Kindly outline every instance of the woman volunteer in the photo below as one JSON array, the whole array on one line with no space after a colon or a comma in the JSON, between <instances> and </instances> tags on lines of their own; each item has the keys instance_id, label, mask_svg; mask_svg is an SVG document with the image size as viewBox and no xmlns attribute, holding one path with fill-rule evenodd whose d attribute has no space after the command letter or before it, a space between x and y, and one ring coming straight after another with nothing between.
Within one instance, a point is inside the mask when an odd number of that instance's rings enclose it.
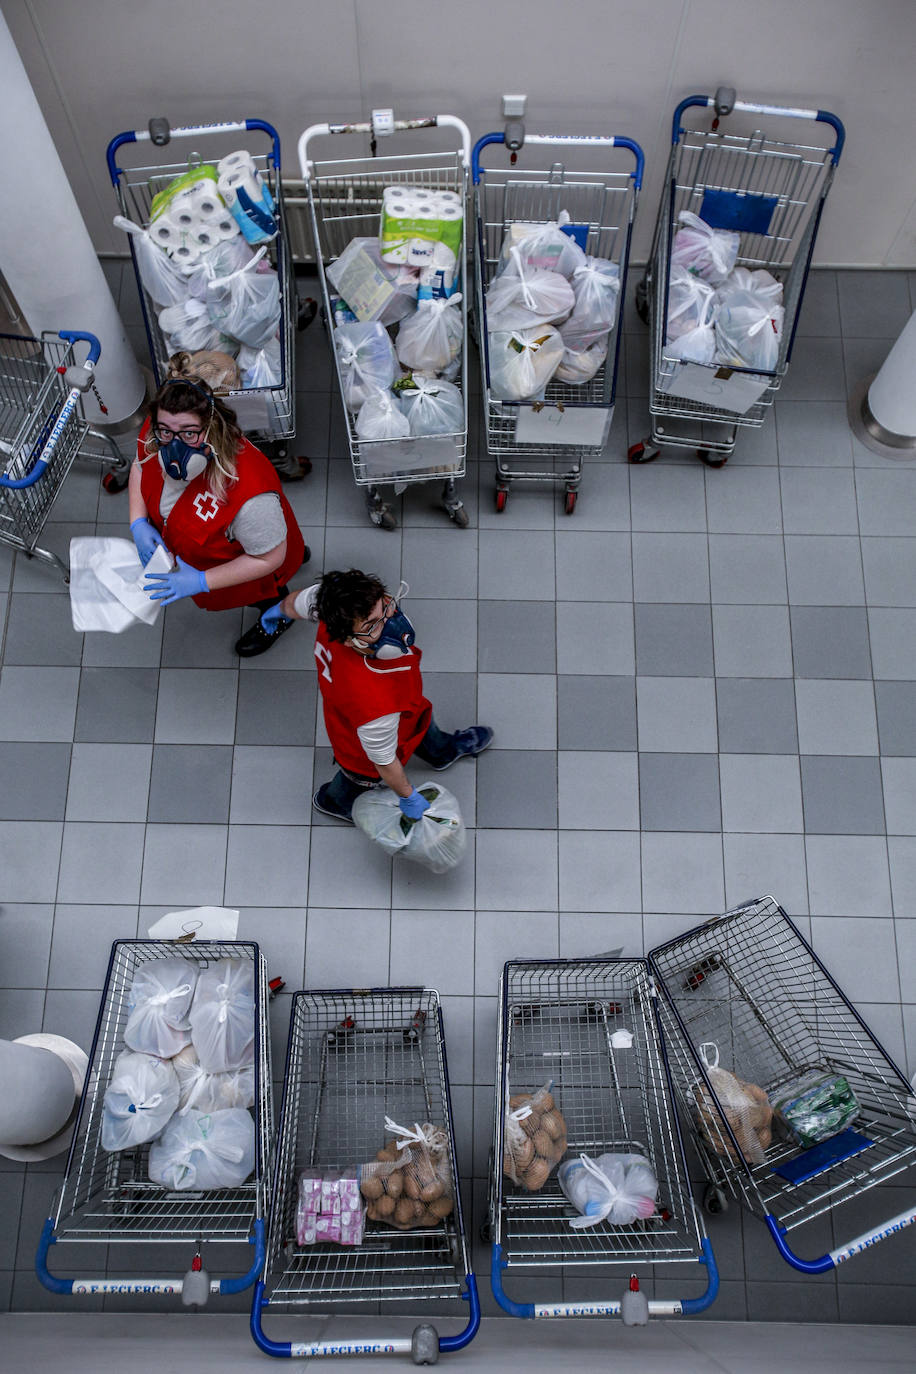
<instances>
[{"instance_id":1,"label":"woman volunteer","mask_svg":"<svg viewBox=\"0 0 916 1374\"><path fill-rule=\"evenodd\" d=\"M205 382L181 376L168 379L156 394L138 439L137 458L131 469L129 484L129 526L144 567L160 545L176 557L176 565L171 572L149 573L143 589L164 606L188 596L207 611L252 606L264 611L287 595L287 580L311 557L271 462L240 433L234 412L213 394ZM248 657L267 651L280 635L266 633L259 620L236 642L235 653Z\"/></svg>"}]
</instances>

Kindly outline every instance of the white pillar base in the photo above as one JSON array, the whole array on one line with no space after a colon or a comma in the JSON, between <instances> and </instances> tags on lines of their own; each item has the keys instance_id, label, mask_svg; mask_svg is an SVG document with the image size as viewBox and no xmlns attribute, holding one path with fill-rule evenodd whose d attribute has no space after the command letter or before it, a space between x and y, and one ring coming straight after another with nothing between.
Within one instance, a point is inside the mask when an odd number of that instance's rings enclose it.
<instances>
[{"instance_id":1,"label":"white pillar base","mask_svg":"<svg viewBox=\"0 0 916 1374\"><path fill-rule=\"evenodd\" d=\"M869 393L876 374L872 374L856 387L850 398L847 414L850 426L856 438L869 450L883 457L899 461L912 461L916 456L916 436L900 435L885 428L872 414L869 404Z\"/></svg>"},{"instance_id":2,"label":"white pillar base","mask_svg":"<svg viewBox=\"0 0 916 1374\"><path fill-rule=\"evenodd\" d=\"M69 1148L74 1130L77 1112L89 1064L88 1055L75 1043L64 1037L47 1033L36 1033L15 1038L13 1042L52 1052L63 1061L73 1077L74 1091L73 1107L69 1117L63 1128L52 1137L36 1144L17 1146L8 1143L0 1144L0 1155L16 1161L29 1163L42 1161L56 1156Z\"/></svg>"}]
</instances>

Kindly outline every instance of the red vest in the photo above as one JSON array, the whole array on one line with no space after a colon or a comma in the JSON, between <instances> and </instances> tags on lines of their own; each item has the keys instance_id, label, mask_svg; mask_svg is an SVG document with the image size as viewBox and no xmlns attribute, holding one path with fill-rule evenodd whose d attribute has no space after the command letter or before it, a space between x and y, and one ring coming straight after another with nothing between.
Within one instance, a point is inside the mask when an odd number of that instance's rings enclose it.
<instances>
[{"instance_id":1,"label":"red vest","mask_svg":"<svg viewBox=\"0 0 916 1374\"><path fill-rule=\"evenodd\" d=\"M365 657L348 645L329 640L324 623L319 622L316 639L315 653L326 728L336 761L343 768L365 776L378 777L378 770L365 753L357 733L358 727L386 715L399 713L397 756L402 765L406 765L425 735L432 717L431 703L424 697L420 667L421 651L414 646L409 653L390 659L377 660Z\"/></svg>"},{"instance_id":2,"label":"red vest","mask_svg":"<svg viewBox=\"0 0 916 1374\"><path fill-rule=\"evenodd\" d=\"M249 605L276 596L278 591L301 566L306 547L295 516L281 489L279 478L266 456L245 439L236 459L237 481L228 483L225 499L220 503L209 489L205 473L189 482L164 522L159 511L165 479L161 461L153 455L141 464L141 492L150 520L164 538L171 552L196 568L205 571L235 559L245 552L239 543L228 538L226 533L242 506L256 495L272 491L279 497L287 528L287 551L281 567L261 578L192 597L196 604L210 611ZM150 428L147 419L138 438L138 459L146 455L145 440Z\"/></svg>"}]
</instances>

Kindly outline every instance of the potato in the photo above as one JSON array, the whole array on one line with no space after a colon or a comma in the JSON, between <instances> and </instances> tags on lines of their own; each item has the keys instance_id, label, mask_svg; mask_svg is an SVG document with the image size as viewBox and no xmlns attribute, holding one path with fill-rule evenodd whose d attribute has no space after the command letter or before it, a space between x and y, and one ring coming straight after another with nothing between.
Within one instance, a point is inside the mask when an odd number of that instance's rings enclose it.
<instances>
[{"instance_id":1,"label":"potato","mask_svg":"<svg viewBox=\"0 0 916 1374\"><path fill-rule=\"evenodd\" d=\"M394 1213L396 1205L395 1199L389 1195L384 1195L373 1202L372 1207L375 1214L378 1219L386 1219Z\"/></svg>"},{"instance_id":2,"label":"potato","mask_svg":"<svg viewBox=\"0 0 916 1374\"><path fill-rule=\"evenodd\" d=\"M561 1115L555 1110L545 1111L541 1118L541 1128L549 1134L555 1141L566 1135L566 1130L564 1121Z\"/></svg>"},{"instance_id":3,"label":"potato","mask_svg":"<svg viewBox=\"0 0 916 1374\"><path fill-rule=\"evenodd\" d=\"M396 1170L389 1174L385 1182L385 1187L388 1194L396 1200L402 1196L404 1189L404 1174L402 1170Z\"/></svg>"},{"instance_id":4,"label":"potato","mask_svg":"<svg viewBox=\"0 0 916 1374\"><path fill-rule=\"evenodd\" d=\"M454 1205L454 1198L449 1195L444 1195L428 1203L428 1208L431 1214L438 1220L443 1218L449 1215L453 1209Z\"/></svg>"},{"instance_id":5,"label":"potato","mask_svg":"<svg viewBox=\"0 0 916 1374\"><path fill-rule=\"evenodd\" d=\"M516 1170L526 1168L532 1161L535 1156L535 1146L534 1141L530 1138L526 1137L523 1142L516 1147L512 1152L516 1163Z\"/></svg>"},{"instance_id":6,"label":"potato","mask_svg":"<svg viewBox=\"0 0 916 1374\"><path fill-rule=\"evenodd\" d=\"M512 1155L508 1152L505 1152L503 1158L503 1172L511 1177L511 1176L517 1172Z\"/></svg>"},{"instance_id":7,"label":"potato","mask_svg":"<svg viewBox=\"0 0 916 1374\"><path fill-rule=\"evenodd\" d=\"M758 1129L756 1133L760 1147L764 1150L768 1149L772 1141L772 1128L768 1125Z\"/></svg>"},{"instance_id":8,"label":"potato","mask_svg":"<svg viewBox=\"0 0 916 1374\"><path fill-rule=\"evenodd\" d=\"M417 1214L416 1209L417 1205L414 1199L405 1196L400 1198L395 1207L394 1212L394 1219L396 1223L403 1225L411 1223L415 1218Z\"/></svg>"},{"instance_id":9,"label":"potato","mask_svg":"<svg viewBox=\"0 0 916 1374\"><path fill-rule=\"evenodd\" d=\"M547 1131L543 1130L539 1130L535 1135L533 1139L533 1143L535 1154L543 1159L553 1162L555 1155L555 1148L553 1139Z\"/></svg>"},{"instance_id":10,"label":"potato","mask_svg":"<svg viewBox=\"0 0 916 1374\"><path fill-rule=\"evenodd\" d=\"M362 1178L360 1184L360 1191L365 1198L372 1200L380 1198L383 1194L384 1190L382 1180L376 1175L370 1175Z\"/></svg>"},{"instance_id":11,"label":"potato","mask_svg":"<svg viewBox=\"0 0 916 1374\"><path fill-rule=\"evenodd\" d=\"M420 1186L415 1173L412 1169L409 1168L403 1172L403 1194L409 1198L414 1200L420 1198Z\"/></svg>"},{"instance_id":12,"label":"potato","mask_svg":"<svg viewBox=\"0 0 916 1374\"><path fill-rule=\"evenodd\" d=\"M393 1162L393 1158L384 1147L377 1151L376 1157L376 1161L382 1163L388 1163Z\"/></svg>"},{"instance_id":13,"label":"potato","mask_svg":"<svg viewBox=\"0 0 916 1374\"><path fill-rule=\"evenodd\" d=\"M442 1196L444 1189L443 1181L439 1178L435 1178L420 1188L420 1197L423 1202L428 1204Z\"/></svg>"},{"instance_id":14,"label":"potato","mask_svg":"<svg viewBox=\"0 0 916 1374\"><path fill-rule=\"evenodd\" d=\"M551 1171L551 1165L546 1159L536 1158L521 1177L522 1185L529 1191L538 1191L546 1183Z\"/></svg>"},{"instance_id":15,"label":"potato","mask_svg":"<svg viewBox=\"0 0 916 1374\"><path fill-rule=\"evenodd\" d=\"M514 1111L521 1107L530 1103L530 1094L523 1093L510 1096L509 1103L509 1107L510 1111Z\"/></svg>"},{"instance_id":16,"label":"potato","mask_svg":"<svg viewBox=\"0 0 916 1374\"><path fill-rule=\"evenodd\" d=\"M536 1109L542 1112L547 1112L555 1109L555 1101L551 1092L546 1092L540 1096L536 1104Z\"/></svg>"}]
</instances>

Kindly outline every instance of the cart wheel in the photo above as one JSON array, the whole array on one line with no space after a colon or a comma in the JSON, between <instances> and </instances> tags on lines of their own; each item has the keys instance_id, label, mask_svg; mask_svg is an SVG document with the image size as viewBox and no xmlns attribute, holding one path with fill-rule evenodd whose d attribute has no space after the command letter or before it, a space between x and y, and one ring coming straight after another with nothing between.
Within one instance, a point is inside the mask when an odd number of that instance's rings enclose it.
<instances>
[{"instance_id":1,"label":"cart wheel","mask_svg":"<svg viewBox=\"0 0 916 1374\"><path fill-rule=\"evenodd\" d=\"M371 521L373 524L385 530L390 531L396 529L398 523L395 516L387 506L383 506L379 508L370 508L368 513Z\"/></svg>"},{"instance_id":2,"label":"cart wheel","mask_svg":"<svg viewBox=\"0 0 916 1374\"><path fill-rule=\"evenodd\" d=\"M660 451L658 447L654 447L646 441L639 441L628 448L628 462L635 464L648 463L658 457Z\"/></svg>"},{"instance_id":3,"label":"cart wheel","mask_svg":"<svg viewBox=\"0 0 916 1374\"><path fill-rule=\"evenodd\" d=\"M309 297L298 301L296 328L299 332L304 331L314 320L318 312L318 306L317 301L313 298Z\"/></svg>"},{"instance_id":4,"label":"cart wheel","mask_svg":"<svg viewBox=\"0 0 916 1374\"><path fill-rule=\"evenodd\" d=\"M635 291L635 306L637 314L640 319L644 324L648 325L649 321L648 282L648 277L645 275L637 285Z\"/></svg>"},{"instance_id":5,"label":"cart wheel","mask_svg":"<svg viewBox=\"0 0 916 1374\"><path fill-rule=\"evenodd\" d=\"M111 469L103 475L101 482L103 489L109 494L114 495L125 489L128 483L129 468Z\"/></svg>"},{"instance_id":6,"label":"cart wheel","mask_svg":"<svg viewBox=\"0 0 916 1374\"><path fill-rule=\"evenodd\" d=\"M718 1185L708 1184L704 1192L703 1203L704 1208L710 1215L719 1215L728 1211L728 1200L724 1192Z\"/></svg>"},{"instance_id":7,"label":"cart wheel","mask_svg":"<svg viewBox=\"0 0 916 1374\"><path fill-rule=\"evenodd\" d=\"M718 469L724 466L728 461L728 455L720 455L712 456L708 450L702 449L698 449L696 455L698 459L708 467L714 469Z\"/></svg>"},{"instance_id":8,"label":"cart wheel","mask_svg":"<svg viewBox=\"0 0 916 1374\"><path fill-rule=\"evenodd\" d=\"M411 1342L411 1355L413 1363L419 1365L429 1365L437 1363L439 1355L439 1340L437 1330L431 1324L422 1324L414 1329Z\"/></svg>"},{"instance_id":9,"label":"cart wheel","mask_svg":"<svg viewBox=\"0 0 916 1374\"><path fill-rule=\"evenodd\" d=\"M480 1225L479 1232L479 1236L481 1241L484 1245L488 1245L492 1244L492 1225L489 1219Z\"/></svg>"},{"instance_id":10,"label":"cart wheel","mask_svg":"<svg viewBox=\"0 0 916 1374\"><path fill-rule=\"evenodd\" d=\"M498 488L495 493L495 508L497 513L503 513L506 507L508 499L508 491L504 488Z\"/></svg>"},{"instance_id":11,"label":"cart wheel","mask_svg":"<svg viewBox=\"0 0 916 1374\"><path fill-rule=\"evenodd\" d=\"M573 490L567 490L565 497L565 513L570 516L575 510L577 499L577 491Z\"/></svg>"}]
</instances>

